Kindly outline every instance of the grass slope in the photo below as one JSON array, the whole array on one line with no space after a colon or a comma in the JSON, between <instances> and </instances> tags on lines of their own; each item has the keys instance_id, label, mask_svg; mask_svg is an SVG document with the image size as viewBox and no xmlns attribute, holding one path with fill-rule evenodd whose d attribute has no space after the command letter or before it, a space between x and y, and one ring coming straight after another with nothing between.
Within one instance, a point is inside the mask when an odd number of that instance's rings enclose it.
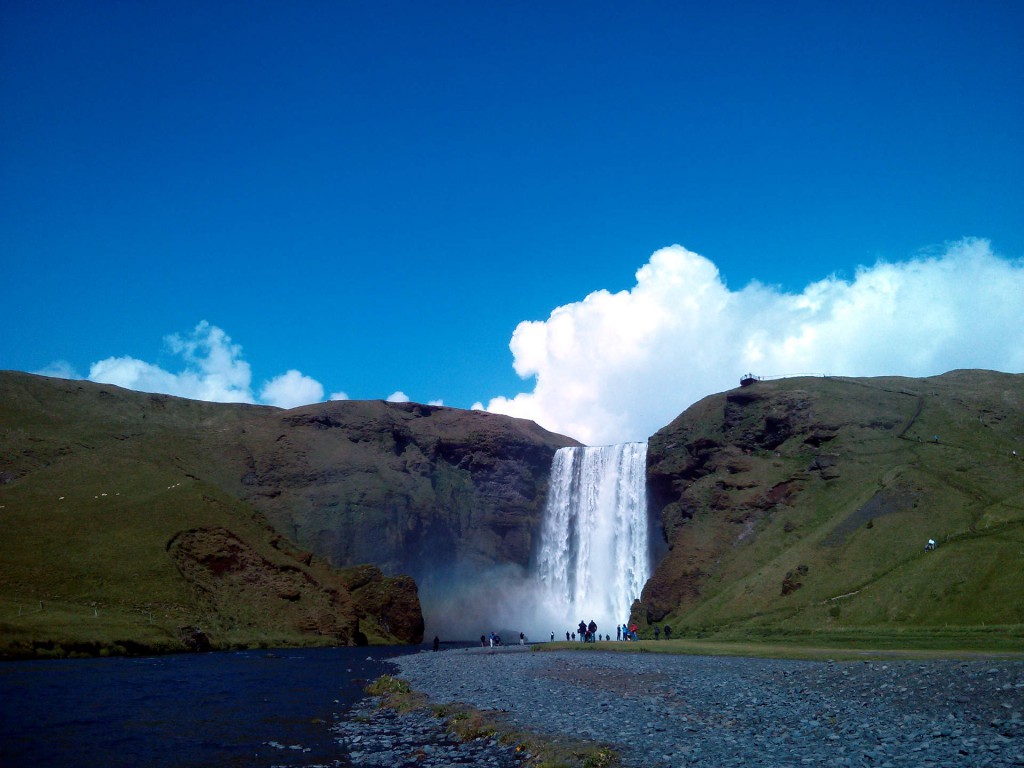
<instances>
[{"instance_id":1,"label":"grass slope","mask_svg":"<svg viewBox=\"0 0 1024 768\"><path fill-rule=\"evenodd\" d=\"M197 628L215 647L329 644L361 641L396 642L396 636L359 602L363 592L369 604L387 607L379 594L382 581L359 571L344 573L296 549L248 505L198 477L197 467L211 460L207 438L276 409L218 405L5 372L0 379L0 518L0 653L7 655L54 655L183 650L183 641ZM187 531L201 553L195 561L177 553L171 542ZM231 534L220 538L220 547L202 551L202 539L217 531Z\"/></svg>"},{"instance_id":2,"label":"grass slope","mask_svg":"<svg viewBox=\"0 0 1024 768\"><path fill-rule=\"evenodd\" d=\"M822 635L855 643L875 638L950 637L950 643L973 647L972 636L997 647L1023 646L1024 589L1024 377L977 371L959 371L928 379L790 379L760 383L701 401L651 439L652 502L658 507L672 548L655 573L634 616L646 625L669 623L676 633L731 638L777 638ZM932 553L922 549L930 537L940 544Z\"/></svg>"}]
</instances>

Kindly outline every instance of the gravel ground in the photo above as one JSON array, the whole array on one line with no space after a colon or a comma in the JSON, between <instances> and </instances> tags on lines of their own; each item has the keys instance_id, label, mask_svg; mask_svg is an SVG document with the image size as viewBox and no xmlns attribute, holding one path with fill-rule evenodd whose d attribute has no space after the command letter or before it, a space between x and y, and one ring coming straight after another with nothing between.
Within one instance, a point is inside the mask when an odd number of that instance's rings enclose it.
<instances>
[{"instance_id":1,"label":"gravel ground","mask_svg":"<svg viewBox=\"0 0 1024 768\"><path fill-rule=\"evenodd\" d=\"M346 719L335 725L334 730L340 743L347 754L347 764L360 767L379 766L390 768L444 768L448 766L480 766L484 768L518 768L522 765L514 746L502 745L494 738L483 738L465 743L460 742L447 734L430 712L416 712L401 714L385 709L378 709L374 700L369 700L355 708Z\"/></svg>"},{"instance_id":2,"label":"gravel ground","mask_svg":"<svg viewBox=\"0 0 1024 768\"><path fill-rule=\"evenodd\" d=\"M961 768L1024 766L1024 662L1003 660L959 661L816 662L649 654L588 652L529 653L512 646L505 649L464 649L397 657L398 674L437 703L462 702L482 709L503 711L516 726L541 733L579 738L614 745L626 766L849 766L885 767L954 766ZM353 765L491 765L501 768L518 765L515 752L482 739L467 746L476 754L457 753L468 745L443 744L441 731L428 716L374 715L364 706L361 723L351 718L338 726L342 744L349 752ZM372 741L390 727L392 749L374 749Z\"/></svg>"}]
</instances>

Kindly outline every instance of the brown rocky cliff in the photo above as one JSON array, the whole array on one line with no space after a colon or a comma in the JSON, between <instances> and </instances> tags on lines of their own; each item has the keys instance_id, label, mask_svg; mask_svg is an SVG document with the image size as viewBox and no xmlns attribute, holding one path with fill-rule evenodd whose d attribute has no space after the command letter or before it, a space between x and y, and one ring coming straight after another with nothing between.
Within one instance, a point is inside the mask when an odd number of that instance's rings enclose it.
<instances>
[{"instance_id":1,"label":"brown rocky cliff","mask_svg":"<svg viewBox=\"0 0 1024 768\"><path fill-rule=\"evenodd\" d=\"M795 504L808 484L826 482L838 478L837 459L828 448L841 430L847 433L877 428L891 431L913 413L913 399L898 393L872 392L875 407L866 410L861 402L847 409L828 389L826 380L786 380L760 383L704 398L650 438L648 452L648 505L661 527L669 552L661 560L641 597L643 619L650 623L661 622L668 613L690 609L704 599L708 581L723 578L731 556L772 516ZM866 390L857 386L855 392L861 397ZM890 415L879 421L879 410Z\"/></svg>"},{"instance_id":2,"label":"brown rocky cliff","mask_svg":"<svg viewBox=\"0 0 1024 768\"><path fill-rule=\"evenodd\" d=\"M277 538L273 547L282 554L272 561L229 529L217 526L179 532L167 545L167 551L184 580L189 584L207 621L227 628L324 636L339 645L362 645L371 640L378 642L419 643L423 638L423 620L413 581L407 577L386 578L372 565L339 572L319 566L308 555L292 551Z\"/></svg>"},{"instance_id":3,"label":"brown rocky cliff","mask_svg":"<svg viewBox=\"0 0 1024 768\"><path fill-rule=\"evenodd\" d=\"M418 580L438 568L477 567L509 563L525 566L530 558L543 507L552 456L557 449L576 442L543 430L532 422L477 412L407 403L372 401L339 401L279 412L239 436L235 449L241 467L231 490L263 512L275 527L305 547L342 567L370 561L390 574L411 573ZM221 476L220 483L230 488L231 480Z\"/></svg>"}]
</instances>

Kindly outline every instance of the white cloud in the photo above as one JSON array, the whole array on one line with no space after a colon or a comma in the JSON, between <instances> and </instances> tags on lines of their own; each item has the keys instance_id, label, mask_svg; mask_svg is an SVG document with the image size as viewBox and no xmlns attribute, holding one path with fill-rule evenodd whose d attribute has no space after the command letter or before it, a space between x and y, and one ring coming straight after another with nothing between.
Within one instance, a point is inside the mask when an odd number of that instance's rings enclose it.
<instances>
[{"instance_id":1,"label":"white cloud","mask_svg":"<svg viewBox=\"0 0 1024 768\"><path fill-rule=\"evenodd\" d=\"M387 397L386 400L388 402L392 402L401 403L410 402L410 398L402 391L396 391Z\"/></svg>"},{"instance_id":2,"label":"white cloud","mask_svg":"<svg viewBox=\"0 0 1024 768\"><path fill-rule=\"evenodd\" d=\"M324 389L320 383L296 370L290 370L270 380L262 387L258 400L253 391L250 364L243 359L241 346L233 343L228 335L218 327L202 321L187 335L172 334L164 338L167 349L182 360L183 368L175 373L157 365L128 356L107 358L92 364L87 378L93 381L112 384L134 390L169 394L192 399L217 402L263 403L288 408L324 400ZM345 393L335 393L334 398Z\"/></svg>"},{"instance_id":3,"label":"white cloud","mask_svg":"<svg viewBox=\"0 0 1024 768\"><path fill-rule=\"evenodd\" d=\"M76 370L72 364L65 360L57 360L50 363L42 369L33 372L38 375L65 379L74 380L85 378Z\"/></svg>"},{"instance_id":4,"label":"white cloud","mask_svg":"<svg viewBox=\"0 0 1024 768\"><path fill-rule=\"evenodd\" d=\"M428 401L427 405L433 406L440 407L444 406L444 402L442 398Z\"/></svg>"},{"instance_id":5,"label":"white cloud","mask_svg":"<svg viewBox=\"0 0 1024 768\"><path fill-rule=\"evenodd\" d=\"M186 338L175 334L164 338L166 346L185 361L185 367L181 372L173 373L153 364L127 356L107 358L92 364L87 378L96 382L112 384L134 390L163 393L194 399L219 402L255 402L251 387L251 371L248 363L241 359L241 347L231 343L231 339L219 328L202 320Z\"/></svg>"},{"instance_id":6,"label":"white cloud","mask_svg":"<svg viewBox=\"0 0 1024 768\"><path fill-rule=\"evenodd\" d=\"M740 375L750 370L761 375L828 373L840 375L932 375L956 368L990 368L1013 372L1024 370L1024 264L995 256L986 240L966 240L949 246L942 255L859 269L851 282L830 276L793 295L755 282L736 292L727 288L712 261L678 246L661 249L636 273L637 284L629 291L592 293L581 301L554 309L546 321L525 321L516 328L510 343L517 374L534 380L533 391L491 399L487 410L533 419L545 427L592 444L645 439L689 405L708 394L737 386Z\"/></svg>"},{"instance_id":7,"label":"white cloud","mask_svg":"<svg viewBox=\"0 0 1024 768\"><path fill-rule=\"evenodd\" d=\"M334 401L341 401L350 399L347 393L341 391L335 392L330 395L329 400Z\"/></svg>"},{"instance_id":8,"label":"white cloud","mask_svg":"<svg viewBox=\"0 0 1024 768\"><path fill-rule=\"evenodd\" d=\"M324 398L324 388L318 381L302 374L297 370L292 369L266 383L260 393L261 402L283 408L291 408L307 404L321 402Z\"/></svg>"},{"instance_id":9,"label":"white cloud","mask_svg":"<svg viewBox=\"0 0 1024 768\"><path fill-rule=\"evenodd\" d=\"M189 336L182 338L178 333L165 337L165 343L172 352L181 356L189 367L186 373L196 373L195 379L200 386L200 394L196 395L197 399L214 400L233 398L238 392L250 397L251 370L248 363L242 360L242 346L232 343L230 337L220 328L202 320Z\"/></svg>"}]
</instances>

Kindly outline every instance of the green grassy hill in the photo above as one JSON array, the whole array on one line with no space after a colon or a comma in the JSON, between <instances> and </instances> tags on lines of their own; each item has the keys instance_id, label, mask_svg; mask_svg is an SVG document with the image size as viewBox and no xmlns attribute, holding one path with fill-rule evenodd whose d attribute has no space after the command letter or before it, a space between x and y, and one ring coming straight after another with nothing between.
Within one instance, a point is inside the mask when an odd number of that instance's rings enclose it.
<instances>
[{"instance_id":1,"label":"green grassy hill","mask_svg":"<svg viewBox=\"0 0 1024 768\"><path fill-rule=\"evenodd\" d=\"M0 376L0 655L56 655L180 650L186 648L417 641L424 625L415 583L368 566L337 568L371 560L393 575L406 566L429 587L432 575L453 573L471 585L473 568L501 562L525 568L539 524L551 455L570 441L524 421L454 409L374 402L329 403L286 411L260 406L214 404L10 372ZM929 379L806 378L764 381L704 399L650 439L648 459L648 496L667 549L633 614L648 634L667 622L678 633L725 638L834 638L845 641L993 646L1024 645L1024 376L959 370ZM447 585L435 592L437 606L453 596ZM934 552L923 551L929 537L939 542Z\"/></svg>"},{"instance_id":2,"label":"green grassy hill","mask_svg":"<svg viewBox=\"0 0 1024 768\"><path fill-rule=\"evenodd\" d=\"M669 547L633 616L646 626L669 623L676 633L725 637L830 636L851 641L920 636L939 642L1024 646L1024 376L980 371L957 371L934 378L799 378L760 382L702 400L650 439L649 494ZM935 552L923 550L930 537L939 544Z\"/></svg>"},{"instance_id":3,"label":"green grassy hill","mask_svg":"<svg viewBox=\"0 0 1024 768\"><path fill-rule=\"evenodd\" d=\"M494 565L525 569L539 525L552 456L558 448L576 441L547 432L530 421L459 409L377 401L329 402L287 410L254 405L209 403L14 372L0 373L0 645L18 652L93 652L100 641L117 650L140 645L160 649L192 644L196 627L215 645L369 641L418 642L424 630L423 612L454 611L472 627L480 622L469 611L491 612L490 601L456 602L461 589L472 593L475 574Z\"/></svg>"},{"instance_id":4,"label":"green grassy hill","mask_svg":"<svg viewBox=\"0 0 1024 768\"><path fill-rule=\"evenodd\" d=\"M424 626L414 584L407 577L386 578L374 568L335 569L281 536L256 509L207 479L224 455L222 436L278 414L277 409L204 403L5 371L0 378L0 655L19 656L171 651L197 647L265 646L420 641Z\"/></svg>"}]
</instances>

